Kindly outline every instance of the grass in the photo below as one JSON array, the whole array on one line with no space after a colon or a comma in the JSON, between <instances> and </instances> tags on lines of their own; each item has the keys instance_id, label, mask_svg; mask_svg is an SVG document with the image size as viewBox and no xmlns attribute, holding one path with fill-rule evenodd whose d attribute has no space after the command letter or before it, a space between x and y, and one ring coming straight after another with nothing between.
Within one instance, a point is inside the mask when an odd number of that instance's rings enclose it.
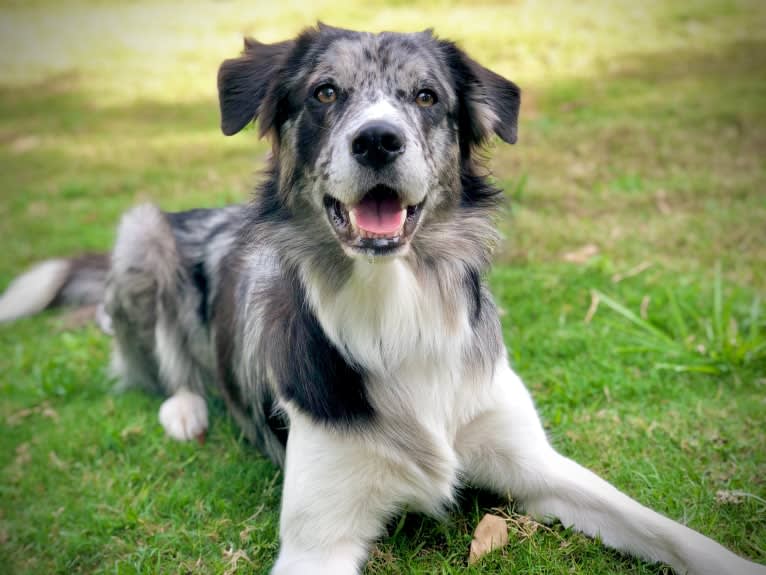
<instances>
[{"instance_id":1,"label":"grass","mask_svg":"<svg viewBox=\"0 0 766 575\"><path fill-rule=\"evenodd\" d=\"M456 39L478 59L517 81L525 89L519 145L493 149L492 169L511 201L499 225L507 236L489 280L503 313L503 328L514 365L530 386L556 446L641 501L760 562L766 562L766 320L763 309L766 286L766 169L762 160L766 142L766 4L754 1L534 3L372 2L348 6L324 1L257 6L241 1L192 3L34 0L2 3L0 23L0 287L26 265L45 257L108 249L120 211L149 198L170 210L246 199L268 147L250 132L228 140L219 134L214 77L219 61L239 51L243 32L269 41L285 38L318 18L352 28L409 30L434 27L439 34ZM165 440L155 416L161 399L136 393L113 394L105 372L110 341L92 327L73 328L54 312L0 328L0 564L10 573L264 573L276 553L280 473L243 441L220 403L214 403L212 432L204 447ZM459 507L442 523L410 513L396 520L372 553L367 573L582 573L659 574L667 570L615 554L575 532L528 523L512 505L466 490ZM485 511L498 507L511 518L511 545L470 568L466 562L472 529Z\"/></svg>"},{"instance_id":2,"label":"grass","mask_svg":"<svg viewBox=\"0 0 766 575\"><path fill-rule=\"evenodd\" d=\"M766 363L766 339L761 330L764 321L761 315L761 305L759 296L754 297L746 315L737 316L731 308L739 302L724 302L720 265L717 265L711 305L707 310L691 309L670 289L666 290L666 308L659 313L661 325L648 320L646 311L650 302L650 296L644 296L639 315L603 293L593 290L592 314L596 312L598 304L602 302L632 325L633 331L628 333L635 342L634 346L626 348L625 352L650 352L658 358L666 357L670 360L653 364L655 368L679 371L695 371L717 375L721 375L739 367Z\"/></svg>"}]
</instances>

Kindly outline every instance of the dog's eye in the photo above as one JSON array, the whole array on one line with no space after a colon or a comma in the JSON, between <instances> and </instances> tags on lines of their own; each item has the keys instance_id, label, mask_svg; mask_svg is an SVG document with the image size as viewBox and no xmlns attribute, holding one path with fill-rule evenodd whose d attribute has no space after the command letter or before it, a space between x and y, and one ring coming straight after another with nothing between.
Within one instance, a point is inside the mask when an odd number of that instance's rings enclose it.
<instances>
[{"instance_id":1,"label":"dog's eye","mask_svg":"<svg viewBox=\"0 0 766 575\"><path fill-rule=\"evenodd\" d=\"M316 99L320 102L324 104L329 104L335 102L337 98L337 91L335 87L330 84L325 84L318 87L315 91L314 95Z\"/></svg>"},{"instance_id":2,"label":"dog's eye","mask_svg":"<svg viewBox=\"0 0 766 575\"><path fill-rule=\"evenodd\" d=\"M425 89L418 92L415 99L418 106L425 108L433 106L437 102L436 94L430 90Z\"/></svg>"}]
</instances>

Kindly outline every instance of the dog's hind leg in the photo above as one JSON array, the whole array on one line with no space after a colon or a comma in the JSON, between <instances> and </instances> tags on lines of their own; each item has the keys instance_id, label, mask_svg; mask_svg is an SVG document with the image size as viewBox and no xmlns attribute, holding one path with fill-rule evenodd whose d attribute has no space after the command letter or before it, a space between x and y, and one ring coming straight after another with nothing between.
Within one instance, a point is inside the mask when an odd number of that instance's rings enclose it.
<instances>
[{"instance_id":1,"label":"dog's hind leg","mask_svg":"<svg viewBox=\"0 0 766 575\"><path fill-rule=\"evenodd\" d=\"M210 351L205 328L195 316L199 295L195 292L179 253L170 224L160 210L152 205L141 205L126 213L121 222L112 257L112 266L107 283L105 308L111 319L115 337L112 367L123 387L134 386L155 390L169 396L160 409L159 419L169 436L180 440L188 440L200 437L208 427L207 410L204 398L207 368L203 361L209 360Z\"/></svg>"},{"instance_id":2,"label":"dog's hind leg","mask_svg":"<svg viewBox=\"0 0 766 575\"><path fill-rule=\"evenodd\" d=\"M457 447L466 478L477 486L489 488L503 494L510 494L521 503L530 514L542 520L559 519L566 526L570 526L590 536L599 537L605 545L651 561L668 563L678 574L707 575L766 575L766 567L742 559L712 540L639 504L593 473L555 451L549 443L527 390L507 365L498 366L488 410L463 429L458 436Z\"/></svg>"}]
</instances>

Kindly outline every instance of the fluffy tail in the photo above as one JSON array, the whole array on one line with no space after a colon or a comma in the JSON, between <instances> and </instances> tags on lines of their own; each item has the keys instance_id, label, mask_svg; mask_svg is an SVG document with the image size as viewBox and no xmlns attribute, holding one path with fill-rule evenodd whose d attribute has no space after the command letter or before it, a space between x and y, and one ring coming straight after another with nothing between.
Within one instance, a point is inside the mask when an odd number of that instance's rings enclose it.
<instances>
[{"instance_id":1,"label":"fluffy tail","mask_svg":"<svg viewBox=\"0 0 766 575\"><path fill-rule=\"evenodd\" d=\"M35 314L45 309L61 305L84 306L99 304L103 301L107 274L110 266L109 254L91 254L71 259L54 259L39 263L12 281L0 298L0 323L12 321L22 317Z\"/></svg>"}]
</instances>

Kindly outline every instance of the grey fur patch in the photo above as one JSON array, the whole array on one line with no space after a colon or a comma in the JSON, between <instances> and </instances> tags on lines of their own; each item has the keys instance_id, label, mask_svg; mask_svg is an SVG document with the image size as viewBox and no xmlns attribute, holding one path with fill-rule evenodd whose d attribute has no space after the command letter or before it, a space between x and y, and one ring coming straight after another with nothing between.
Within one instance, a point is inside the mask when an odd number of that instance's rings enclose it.
<instances>
[{"instance_id":1,"label":"grey fur patch","mask_svg":"<svg viewBox=\"0 0 766 575\"><path fill-rule=\"evenodd\" d=\"M216 362L206 317L200 315L199 310L211 306L213 295L218 288L218 266L233 242L240 223L237 218L242 208L234 207L212 210L198 210L177 214L164 214L149 204L132 209L123 217L114 249L104 308L111 318L115 336L115 352L123 384L159 390L168 395L182 388L202 394L213 384ZM204 292L200 290L199 270L205 270Z\"/></svg>"},{"instance_id":2,"label":"grey fur patch","mask_svg":"<svg viewBox=\"0 0 766 575\"><path fill-rule=\"evenodd\" d=\"M51 307L62 305L84 306L97 304L103 301L107 275L110 264L109 254L87 254L70 260L70 267L68 277L56 297L51 303Z\"/></svg>"}]
</instances>

